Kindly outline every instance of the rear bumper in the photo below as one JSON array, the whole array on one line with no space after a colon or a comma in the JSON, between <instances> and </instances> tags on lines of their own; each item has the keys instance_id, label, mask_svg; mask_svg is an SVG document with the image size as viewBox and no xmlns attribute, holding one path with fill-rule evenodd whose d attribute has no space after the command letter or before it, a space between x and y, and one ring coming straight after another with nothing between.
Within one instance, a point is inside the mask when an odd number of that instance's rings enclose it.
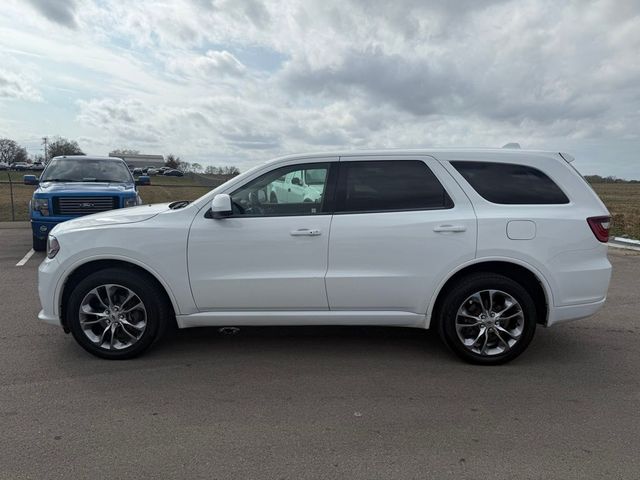
<instances>
[{"instance_id":1,"label":"rear bumper","mask_svg":"<svg viewBox=\"0 0 640 480\"><path fill-rule=\"evenodd\" d=\"M574 305L559 307L554 307L550 310L546 326L551 326L570 321L586 318L594 314L604 306L606 299L606 297L596 302Z\"/></svg>"}]
</instances>

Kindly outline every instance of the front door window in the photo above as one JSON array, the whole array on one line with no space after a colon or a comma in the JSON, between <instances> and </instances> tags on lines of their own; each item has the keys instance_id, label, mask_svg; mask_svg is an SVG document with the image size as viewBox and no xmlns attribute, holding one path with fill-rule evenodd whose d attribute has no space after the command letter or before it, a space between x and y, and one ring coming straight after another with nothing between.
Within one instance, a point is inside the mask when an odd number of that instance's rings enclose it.
<instances>
[{"instance_id":1,"label":"front door window","mask_svg":"<svg viewBox=\"0 0 640 480\"><path fill-rule=\"evenodd\" d=\"M312 215L321 213L324 203L329 164L323 163L321 164L308 164L285 167L264 174L231 194L235 216L257 216Z\"/></svg>"}]
</instances>

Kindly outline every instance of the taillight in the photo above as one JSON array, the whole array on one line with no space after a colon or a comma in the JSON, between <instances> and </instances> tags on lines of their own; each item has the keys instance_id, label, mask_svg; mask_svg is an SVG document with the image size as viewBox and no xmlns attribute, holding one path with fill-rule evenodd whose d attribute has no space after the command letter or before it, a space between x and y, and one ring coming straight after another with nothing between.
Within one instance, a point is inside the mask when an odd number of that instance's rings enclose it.
<instances>
[{"instance_id":1,"label":"taillight","mask_svg":"<svg viewBox=\"0 0 640 480\"><path fill-rule=\"evenodd\" d=\"M592 231L597 239L598 240L605 243L609 241L610 218L609 216L602 216L598 217L590 217L586 219Z\"/></svg>"}]
</instances>

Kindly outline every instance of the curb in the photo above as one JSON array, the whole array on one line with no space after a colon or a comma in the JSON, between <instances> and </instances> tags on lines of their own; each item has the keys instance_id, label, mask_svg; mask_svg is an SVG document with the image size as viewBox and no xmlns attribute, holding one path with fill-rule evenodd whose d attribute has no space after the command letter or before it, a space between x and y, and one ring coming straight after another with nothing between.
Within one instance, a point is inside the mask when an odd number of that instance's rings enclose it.
<instances>
[{"instance_id":1,"label":"curb","mask_svg":"<svg viewBox=\"0 0 640 480\"><path fill-rule=\"evenodd\" d=\"M615 237L608 242L608 246L615 248L636 251L640 251L640 241L621 237Z\"/></svg>"}]
</instances>

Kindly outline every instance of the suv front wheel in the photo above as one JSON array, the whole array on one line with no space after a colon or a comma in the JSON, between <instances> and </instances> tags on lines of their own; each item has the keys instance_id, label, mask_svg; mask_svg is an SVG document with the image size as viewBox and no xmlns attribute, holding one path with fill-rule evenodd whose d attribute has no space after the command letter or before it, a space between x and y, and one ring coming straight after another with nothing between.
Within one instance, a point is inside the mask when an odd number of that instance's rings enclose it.
<instances>
[{"instance_id":1,"label":"suv front wheel","mask_svg":"<svg viewBox=\"0 0 640 480\"><path fill-rule=\"evenodd\" d=\"M459 356L470 363L490 365L505 363L517 357L527 348L535 333L537 315L535 302L523 286L510 278L498 274L488 273L476 273L462 279L448 291L443 302L439 322L439 331L446 344Z\"/></svg>"},{"instance_id":2,"label":"suv front wheel","mask_svg":"<svg viewBox=\"0 0 640 480\"><path fill-rule=\"evenodd\" d=\"M123 268L109 268L91 274L77 284L70 295L65 314L67 324L77 342L86 350L96 356L109 359L127 359L139 355L152 345L162 334L170 316L170 308L159 287L146 276L136 271Z\"/></svg>"}]
</instances>

